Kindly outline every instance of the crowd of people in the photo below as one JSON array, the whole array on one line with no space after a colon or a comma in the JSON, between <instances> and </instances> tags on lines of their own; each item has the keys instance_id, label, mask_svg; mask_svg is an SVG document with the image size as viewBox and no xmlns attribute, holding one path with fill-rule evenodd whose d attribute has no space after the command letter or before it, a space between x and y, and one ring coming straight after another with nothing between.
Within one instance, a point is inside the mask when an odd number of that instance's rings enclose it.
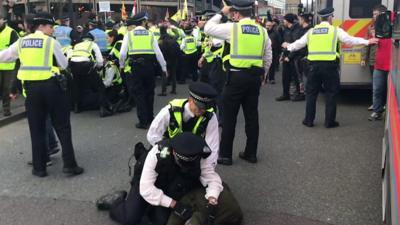
<instances>
[{"instance_id":1,"label":"crowd of people","mask_svg":"<svg viewBox=\"0 0 400 225\"><path fill-rule=\"evenodd\" d=\"M139 224L145 214L158 225L189 224L241 224L242 212L230 189L215 171L216 164L233 165L233 143L239 109L243 107L246 137L245 147L238 157L250 163L257 163L258 138L259 134L258 101L261 86L267 83L275 84L275 74L282 63L282 94L275 101L306 101L306 114L302 124L308 127L314 126L317 96L321 89L325 88L326 102L325 128L333 128L340 125L336 120L336 98L340 85L339 72L339 41L348 45L377 45L377 52L387 42L372 37L368 40L350 36L343 30L332 25L333 8L327 8L318 12L321 23L313 27L313 15L306 13L300 15L286 14L282 23L276 18L269 17L265 20L253 20L253 1L233 0L218 13L207 9L201 17L183 21L150 21L146 12L141 12L124 22L107 21L103 27L97 20L89 20L86 26L70 27L70 18L62 17L59 25L48 12L26 16L25 22L14 29L7 25L6 16L0 15L0 73L4 116L11 116L10 101L19 92L27 98L25 102L32 143L32 174L38 177L47 177L46 167L51 165L50 155L59 152L58 143L54 134L55 129L62 148L63 172L72 176L82 174L85 170L77 164L71 137L70 112L79 113L86 110L99 110L100 118L130 111L136 106L138 121L135 126L139 129L148 129L147 140L152 147L149 151L139 142L135 148L136 165L130 191L121 191L104 196L97 202L99 209L110 209L110 218L122 224ZM379 64L381 55L376 53L374 72L374 96L373 119L378 119L383 110L382 81L387 71L387 65ZM154 117L154 101L157 75L161 77L160 97L177 94L177 84L184 84L190 79L188 98L172 100ZM378 6L375 11L381 12L384 6ZM223 130L220 136L219 127Z\"/></svg>"}]
</instances>

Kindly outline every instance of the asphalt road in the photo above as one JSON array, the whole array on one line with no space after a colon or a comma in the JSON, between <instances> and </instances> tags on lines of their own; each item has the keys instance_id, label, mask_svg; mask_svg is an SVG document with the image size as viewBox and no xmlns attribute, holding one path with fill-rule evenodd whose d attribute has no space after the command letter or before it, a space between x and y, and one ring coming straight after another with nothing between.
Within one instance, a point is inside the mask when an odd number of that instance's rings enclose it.
<instances>
[{"instance_id":1,"label":"asphalt road","mask_svg":"<svg viewBox=\"0 0 400 225\"><path fill-rule=\"evenodd\" d=\"M318 114L314 128L304 127L301 123L304 113L304 102L277 102L273 99L281 93L281 86L277 84L263 87L260 99L260 119L259 164L252 165L238 159L237 155L244 147L245 139L243 114L239 115L235 142L234 165L229 167L218 166L218 171L231 188L239 201L245 216L245 225L374 225L381 224L381 142L383 134L383 122L371 122L367 120L369 113L366 109L370 102L369 91L342 91L338 108L339 128L327 129L323 128L324 112L323 97L318 104ZM78 163L86 168L86 174L72 178L65 177L61 172L62 162L59 154L53 157L55 164L47 170L50 176L40 179L33 177L26 163L31 158L30 139L27 120L21 120L0 129L0 225L113 225L106 213L97 211L93 202L100 196L113 190L129 188L129 182L127 162L135 143L144 140L145 131L135 129L136 112L121 114L106 118L99 118L95 111L72 115L73 138ZM159 110L173 97L156 97L155 110ZM185 97L187 86L178 86L178 97Z\"/></svg>"}]
</instances>

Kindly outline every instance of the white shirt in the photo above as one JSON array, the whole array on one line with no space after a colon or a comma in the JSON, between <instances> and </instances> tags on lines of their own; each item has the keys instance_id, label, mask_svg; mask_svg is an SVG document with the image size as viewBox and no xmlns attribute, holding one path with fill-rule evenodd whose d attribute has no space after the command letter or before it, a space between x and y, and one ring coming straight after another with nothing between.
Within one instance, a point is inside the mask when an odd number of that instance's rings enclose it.
<instances>
[{"instance_id":1,"label":"white shirt","mask_svg":"<svg viewBox=\"0 0 400 225\"><path fill-rule=\"evenodd\" d=\"M128 54L128 50L130 39L130 37L129 32L135 32L132 30L125 34L121 47L120 52L120 57L119 61L120 65L120 68L124 68L125 66L125 62L127 58ZM154 36L153 47L157 60L159 63L161 67L163 72L165 72L167 71L166 62L160 49L158 43L157 39ZM136 27L139 29L145 29L144 27L140 26Z\"/></svg>"},{"instance_id":2,"label":"white shirt","mask_svg":"<svg viewBox=\"0 0 400 225\"><path fill-rule=\"evenodd\" d=\"M16 41L8 48L1 51L0 52L0 62L12 62L19 58L18 45L20 41ZM63 53L62 50L61 46L58 41L54 40L54 45L53 54L55 57L57 65L62 69L66 69L68 65L68 63L67 59ZM44 33L38 30L34 32L36 33L34 34L40 34L44 35Z\"/></svg>"},{"instance_id":3,"label":"white shirt","mask_svg":"<svg viewBox=\"0 0 400 225\"><path fill-rule=\"evenodd\" d=\"M233 23L220 23L222 17L220 14L216 14L210 20L209 19L205 25L204 30L205 34L219 39L224 40L230 43L231 33L231 29L233 29ZM272 62L272 53L271 42L269 38L268 33L265 28L263 28L267 42L264 51L263 58L263 62L265 74L267 74L269 70L270 66ZM250 20L250 18L244 18L240 20Z\"/></svg>"},{"instance_id":4,"label":"white shirt","mask_svg":"<svg viewBox=\"0 0 400 225\"><path fill-rule=\"evenodd\" d=\"M338 38L341 42L351 46L356 45L368 45L369 41L362 38L350 36L349 34L342 29L338 27L337 29ZM290 51L295 51L301 49L307 45L308 39L308 33L313 31L312 30L314 29L311 29L299 39L292 43L288 45L287 50ZM329 23L325 21L324 21L320 23L323 24L329 25Z\"/></svg>"},{"instance_id":5,"label":"white shirt","mask_svg":"<svg viewBox=\"0 0 400 225\"><path fill-rule=\"evenodd\" d=\"M144 164L139 187L140 193L143 198L150 204L154 206L158 206L169 207L173 199L165 194L162 190L156 187L155 183L159 174L155 170L158 160L156 155L159 151L159 146L155 145L150 151L147 156ZM207 163L202 158L200 162L201 172L199 179L201 183L206 189L206 193L205 198L213 197L217 199L223 190L222 182L220 177L215 171L213 167L212 167Z\"/></svg>"},{"instance_id":6,"label":"white shirt","mask_svg":"<svg viewBox=\"0 0 400 225\"><path fill-rule=\"evenodd\" d=\"M171 106L169 104L162 109L157 115L152 122L147 134L147 139L150 144L154 146L158 142L164 139L164 134L167 130L170 120L170 114L169 110ZM219 133L218 121L214 112L212 117L208 123L206 130L205 140L212 152L210 156L206 160L214 169L217 164L220 140ZM184 104L184 109L182 117L183 122L188 122L187 121L196 116L189 110L189 103Z\"/></svg>"},{"instance_id":7,"label":"white shirt","mask_svg":"<svg viewBox=\"0 0 400 225\"><path fill-rule=\"evenodd\" d=\"M95 55L94 54L95 58L96 66L100 68L101 67L103 66L104 60L99 47L93 40L92 43L92 50L94 51ZM90 62L91 60L90 58L86 57L73 57L71 56L70 58L71 62Z\"/></svg>"}]
</instances>

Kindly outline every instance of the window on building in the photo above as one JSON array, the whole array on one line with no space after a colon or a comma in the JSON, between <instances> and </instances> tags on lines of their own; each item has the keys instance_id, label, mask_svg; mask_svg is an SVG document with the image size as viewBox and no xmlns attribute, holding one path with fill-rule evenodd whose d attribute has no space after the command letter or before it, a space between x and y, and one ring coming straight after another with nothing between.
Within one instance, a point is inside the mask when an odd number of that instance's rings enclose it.
<instances>
[{"instance_id":1,"label":"window on building","mask_svg":"<svg viewBox=\"0 0 400 225\"><path fill-rule=\"evenodd\" d=\"M352 18L371 18L372 16L372 11L373 7L379 4L381 4L381 0L350 0L349 15Z\"/></svg>"}]
</instances>

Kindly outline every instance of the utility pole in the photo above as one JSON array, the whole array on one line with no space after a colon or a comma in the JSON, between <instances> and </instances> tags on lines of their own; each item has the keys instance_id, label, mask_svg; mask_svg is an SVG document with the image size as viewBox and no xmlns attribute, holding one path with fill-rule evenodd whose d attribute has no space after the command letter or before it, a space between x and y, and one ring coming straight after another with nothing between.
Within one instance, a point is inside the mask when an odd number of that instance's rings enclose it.
<instances>
[{"instance_id":1,"label":"utility pole","mask_svg":"<svg viewBox=\"0 0 400 225\"><path fill-rule=\"evenodd\" d=\"M73 14L73 7L72 0L68 0L68 17L70 18L72 27L75 27L75 18Z\"/></svg>"},{"instance_id":2,"label":"utility pole","mask_svg":"<svg viewBox=\"0 0 400 225\"><path fill-rule=\"evenodd\" d=\"M24 3L25 9L25 15L29 14L29 3L30 5L29 0L25 0L25 5Z\"/></svg>"}]
</instances>

